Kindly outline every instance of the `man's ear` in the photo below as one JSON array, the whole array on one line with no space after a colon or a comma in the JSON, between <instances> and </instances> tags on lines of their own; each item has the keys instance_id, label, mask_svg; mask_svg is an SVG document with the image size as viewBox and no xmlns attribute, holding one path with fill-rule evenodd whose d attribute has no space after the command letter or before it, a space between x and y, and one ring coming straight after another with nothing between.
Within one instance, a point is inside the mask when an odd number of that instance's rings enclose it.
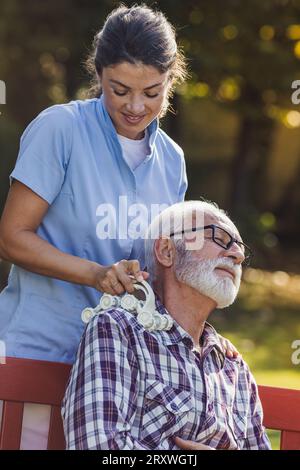
<instances>
[{"instance_id":1,"label":"man's ear","mask_svg":"<svg viewBox=\"0 0 300 470\"><path fill-rule=\"evenodd\" d=\"M174 264L175 254L175 248L170 238L166 237L161 237L155 241L154 246L154 252L158 263L164 267L170 267Z\"/></svg>"}]
</instances>

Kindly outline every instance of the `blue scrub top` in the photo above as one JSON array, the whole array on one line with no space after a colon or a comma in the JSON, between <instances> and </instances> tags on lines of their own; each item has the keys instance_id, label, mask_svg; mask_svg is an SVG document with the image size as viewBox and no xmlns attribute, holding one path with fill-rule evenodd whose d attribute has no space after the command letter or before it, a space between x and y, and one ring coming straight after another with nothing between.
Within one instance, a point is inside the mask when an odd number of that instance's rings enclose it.
<instances>
[{"instance_id":1,"label":"blue scrub top","mask_svg":"<svg viewBox=\"0 0 300 470\"><path fill-rule=\"evenodd\" d=\"M110 265L122 259L138 259L144 268L144 250L142 237L136 237L137 212L131 210L139 207L131 204L141 204L149 210L140 210L138 216L147 225L150 221L149 215L153 204L171 205L184 199L187 183L183 151L158 125L158 119L148 125L150 153L142 163L132 172L123 156L114 125L105 107L104 96L99 99L79 100L66 104L53 106L40 113L28 126L21 137L19 155L10 179L15 178L27 186L51 205L36 233L61 251L105 265ZM7 286L0 295L0 340L5 342L7 356L73 363L84 327L81 317L81 310L88 306L96 306L102 294L95 289L40 275L12 265ZM103 239L106 221L116 219L116 237ZM120 234L118 224L123 219L122 233L127 224L128 232ZM131 208L126 212L126 205Z\"/></svg>"}]
</instances>

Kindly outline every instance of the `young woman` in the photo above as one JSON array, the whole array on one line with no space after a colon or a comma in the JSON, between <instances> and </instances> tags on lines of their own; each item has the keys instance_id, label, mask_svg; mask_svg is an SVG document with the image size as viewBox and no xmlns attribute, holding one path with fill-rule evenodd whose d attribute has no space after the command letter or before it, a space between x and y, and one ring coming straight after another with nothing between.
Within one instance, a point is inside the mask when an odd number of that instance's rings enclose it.
<instances>
[{"instance_id":1,"label":"young woman","mask_svg":"<svg viewBox=\"0 0 300 470\"><path fill-rule=\"evenodd\" d=\"M146 227L150 221L151 212L183 200L187 186L185 164L182 150L159 126L159 118L167 112L169 98L176 84L187 77L185 60L176 43L175 30L162 13L143 5L129 8L122 6L113 11L96 37L93 51L88 61L89 68L94 70L95 98L53 106L40 113L29 125L22 136L18 158L14 169L10 176L11 185L0 226L0 257L13 263L7 286L0 296L0 339L6 343L6 356L72 363L84 328L80 314L84 307L98 305L100 293L120 294L125 291L133 292L132 275L138 280L147 279L147 273L143 271L143 240L138 234L138 225Z\"/></svg>"}]
</instances>

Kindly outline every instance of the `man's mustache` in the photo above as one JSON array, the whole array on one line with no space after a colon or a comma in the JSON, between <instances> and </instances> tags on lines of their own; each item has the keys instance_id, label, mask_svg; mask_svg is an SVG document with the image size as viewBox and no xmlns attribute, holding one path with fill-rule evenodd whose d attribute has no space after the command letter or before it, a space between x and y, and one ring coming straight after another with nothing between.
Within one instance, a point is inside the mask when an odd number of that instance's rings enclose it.
<instances>
[{"instance_id":1,"label":"man's mustache","mask_svg":"<svg viewBox=\"0 0 300 470\"><path fill-rule=\"evenodd\" d=\"M221 268L227 269L233 274L234 278L235 281L240 280L242 272L241 266L239 265L234 264L231 260L227 258L223 258L222 260L216 260L215 266L214 269L219 268L223 269Z\"/></svg>"}]
</instances>

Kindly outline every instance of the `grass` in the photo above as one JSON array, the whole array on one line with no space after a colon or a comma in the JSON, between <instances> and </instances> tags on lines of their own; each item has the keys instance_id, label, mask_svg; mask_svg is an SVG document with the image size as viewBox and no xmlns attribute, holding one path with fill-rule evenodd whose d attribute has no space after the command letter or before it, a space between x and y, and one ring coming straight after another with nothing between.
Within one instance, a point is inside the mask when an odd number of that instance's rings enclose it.
<instances>
[{"instance_id":1,"label":"grass","mask_svg":"<svg viewBox=\"0 0 300 470\"><path fill-rule=\"evenodd\" d=\"M277 370L258 370L252 369L253 374L258 384L263 385L275 386L280 387L296 389L300 389L300 367L299 371L279 369Z\"/></svg>"},{"instance_id":2,"label":"grass","mask_svg":"<svg viewBox=\"0 0 300 470\"><path fill-rule=\"evenodd\" d=\"M271 444L272 450L280 450L280 433L279 431L271 430L267 430L267 434L270 440Z\"/></svg>"}]
</instances>

